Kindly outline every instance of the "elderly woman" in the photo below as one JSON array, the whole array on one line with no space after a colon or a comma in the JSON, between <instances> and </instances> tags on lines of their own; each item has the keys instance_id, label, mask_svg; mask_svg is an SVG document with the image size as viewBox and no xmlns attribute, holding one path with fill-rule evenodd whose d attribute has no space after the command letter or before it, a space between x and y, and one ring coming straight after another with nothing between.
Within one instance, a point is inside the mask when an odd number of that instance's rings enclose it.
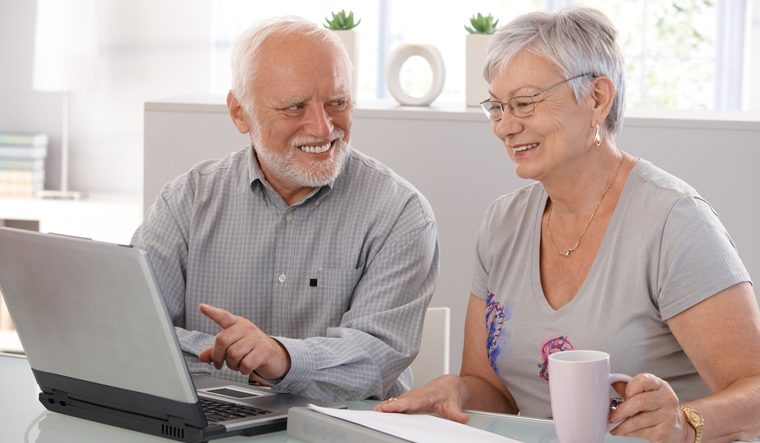
<instances>
[{"instance_id":1,"label":"elderly woman","mask_svg":"<svg viewBox=\"0 0 760 443\"><path fill-rule=\"evenodd\" d=\"M460 376L448 375L375 407L386 412L434 412L462 423L468 420L463 408L550 418L548 354L570 349L595 349L610 353L613 371L638 375L626 385L617 387L625 400L610 417L610 422L623 422L611 433L662 442L719 442L752 438L760 434L760 315L750 280L731 240L711 206L690 186L646 161L616 149L614 136L621 128L625 105L624 58L615 40L616 32L607 17L592 9L569 8L556 13L534 13L521 16L499 30L491 40L484 69L491 97L482 104L497 137L502 140L518 176L537 182L498 199L489 207L477 239L475 269L466 319L463 363ZM683 407L697 411L688 420Z\"/></svg>"}]
</instances>

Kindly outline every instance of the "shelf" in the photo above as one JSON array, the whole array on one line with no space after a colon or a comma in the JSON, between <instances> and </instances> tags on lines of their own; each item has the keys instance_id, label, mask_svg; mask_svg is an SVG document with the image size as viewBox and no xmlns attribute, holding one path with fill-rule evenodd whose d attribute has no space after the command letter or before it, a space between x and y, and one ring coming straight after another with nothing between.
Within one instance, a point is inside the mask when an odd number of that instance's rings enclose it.
<instances>
[{"instance_id":1,"label":"shelf","mask_svg":"<svg viewBox=\"0 0 760 443\"><path fill-rule=\"evenodd\" d=\"M96 240L117 243L128 243L134 230L138 227L142 219L142 198L140 194L109 193L90 193L85 200L58 200L31 198L0 197L0 220L39 221L39 231L91 238Z\"/></svg>"},{"instance_id":2,"label":"shelf","mask_svg":"<svg viewBox=\"0 0 760 443\"><path fill-rule=\"evenodd\" d=\"M720 111L661 109L641 109L633 108L626 110L624 125L638 127L644 126L711 129L757 130L760 126L760 111ZM403 106L392 100L361 100L355 105L353 118L430 120L453 121L486 121L479 107L466 107L463 103L434 102L429 106ZM168 112L184 112L228 114L225 95L217 94L190 94L155 100L145 103L145 111Z\"/></svg>"}]
</instances>

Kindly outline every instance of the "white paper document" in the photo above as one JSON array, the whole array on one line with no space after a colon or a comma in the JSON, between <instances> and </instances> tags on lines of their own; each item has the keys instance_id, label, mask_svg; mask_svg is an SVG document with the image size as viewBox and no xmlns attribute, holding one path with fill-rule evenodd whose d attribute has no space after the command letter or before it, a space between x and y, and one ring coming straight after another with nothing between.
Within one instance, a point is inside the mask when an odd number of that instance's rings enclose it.
<instances>
[{"instance_id":1,"label":"white paper document","mask_svg":"<svg viewBox=\"0 0 760 443\"><path fill-rule=\"evenodd\" d=\"M357 424L403 439L418 443L434 442L439 443L460 443L464 441L476 441L486 443L522 443L517 440L512 439L435 416L427 415L388 413L336 409L319 407L309 404L308 408L321 413Z\"/></svg>"}]
</instances>

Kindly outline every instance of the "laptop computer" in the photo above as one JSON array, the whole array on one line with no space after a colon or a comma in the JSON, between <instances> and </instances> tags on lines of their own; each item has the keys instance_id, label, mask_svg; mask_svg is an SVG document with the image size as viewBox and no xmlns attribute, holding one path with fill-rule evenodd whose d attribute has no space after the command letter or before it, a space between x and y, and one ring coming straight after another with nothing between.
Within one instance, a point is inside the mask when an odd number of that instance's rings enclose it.
<instances>
[{"instance_id":1,"label":"laptop computer","mask_svg":"<svg viewBox=\"0 0 760 443\"><path fill-rule=\"evenodd\" d=\"M253 435L286 429L287 409L312 403L332 407L346 406L285 394L277 394L267 389L235 383L207 376L189 373L146 252L136 248L71 237L0 227L0 288L41 392L38 398L48 410L180 441L195 442L233 435Z\"/></svg>"}]
</instances>

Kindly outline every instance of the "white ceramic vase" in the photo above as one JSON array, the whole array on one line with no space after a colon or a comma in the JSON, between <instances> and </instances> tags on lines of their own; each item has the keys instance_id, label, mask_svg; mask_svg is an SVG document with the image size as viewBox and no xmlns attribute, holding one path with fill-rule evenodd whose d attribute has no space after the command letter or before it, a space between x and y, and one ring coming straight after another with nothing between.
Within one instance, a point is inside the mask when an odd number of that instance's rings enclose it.
<instances>
[{"instance_id":1,"label":"white ceramic vase","mask_svg":"<svg viewBox=\"0 0 760 443\"><path fill-rule=\"evenodd\" d=\"M391 94L401 105L420 106L426 106L431 104L441 93L443 89L445 81L445 64L441 53L435 46L422 44L401 44L391 53L386 64L385 75L386 84ZM423 97L415 97L408 94L403 90L400 80L400 72L405 61L413 56L420 56L425 59L430 66L432 73L432 83L431 87Z\"/></svg>"},{"instance_id":2,"label":"white ceramic vase","mask_svg":"<svg viewBox=\"0 0 760 443\"><path fill-rule=\"evenodd\" d=\"M478 107L480 102L488 98L488 84L484 79L482 73L484 63L486 55L486 48L491 35L487 34L468 34L466 38L466 105L469 107Z\"/></svg>"},{"instance_id":3,"label":"white ceramic vase","mask_svg":"<svg viewBox=\"0 0 760 443\"><path fill-rule=\"evenodd\" d=\"M358 31L350 30L334 30L343 43L347 51L353 67L352 88L351 92L352 94L352 100L355 104L358 99L358 83L359 61L359 35Z\"/></svg>"}]
</instances>

